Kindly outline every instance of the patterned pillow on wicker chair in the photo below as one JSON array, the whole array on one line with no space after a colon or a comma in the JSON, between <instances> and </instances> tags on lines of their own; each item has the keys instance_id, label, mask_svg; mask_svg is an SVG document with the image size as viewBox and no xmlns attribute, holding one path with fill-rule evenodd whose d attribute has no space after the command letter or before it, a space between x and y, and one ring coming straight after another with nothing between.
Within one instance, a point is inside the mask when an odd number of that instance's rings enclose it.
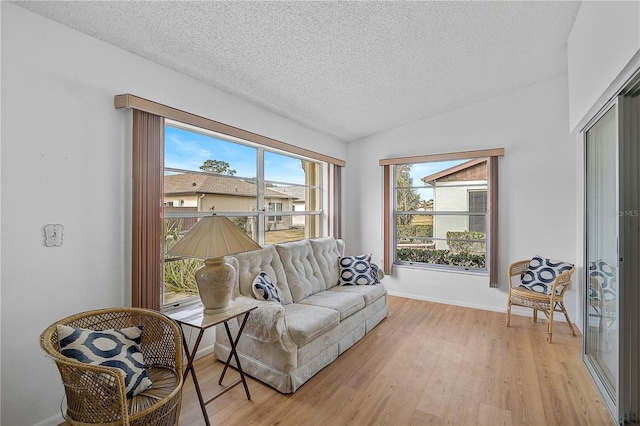
<instances>
[{"instance_id":1,"label":"patterned pillow on wicker chair","mask_svg":"<svg viewBox=\"0 0 640 426\"><path fill-rule=\"evenodd\" d=\"M61 354L65 356L87 364L118 368L124 375L126 391L129 398L138 394L151 387L152 383L146 370L140 346L143 326L139 326L120 329L114 329L98 331L72 327L58 324L57 329Z\"/></svg>"},{"instance_id":2,"label":"patterned pillow on wicker chair","mask_svg":"<svg viewBox=\"0 0 640 426\"><path fill-rule=\"evenodd\" d=\"M600 284L605 301L615 300L617 291L617 277L616 268L608 264L603 260L599 260L591 263L590 262L589 271L590 276ZM595 289L591 289L591 293L590 297L593 299L599 299L600 297L598 293Z\"/></svg>"},{"instance_id":3,"label":"patterned pillow on wicker chair","mask_svg":"<svg viewBox=\"0 0 640 426\"><path fill-rule=\"evenodd\" d=\"M566 262L549 259L539 256L535 256L530 263L527 271L522 276L520 286L539 293L550 294L552 290L553 283L561 273L571 269L573 265Z\"/></svg>"}]
</instances>

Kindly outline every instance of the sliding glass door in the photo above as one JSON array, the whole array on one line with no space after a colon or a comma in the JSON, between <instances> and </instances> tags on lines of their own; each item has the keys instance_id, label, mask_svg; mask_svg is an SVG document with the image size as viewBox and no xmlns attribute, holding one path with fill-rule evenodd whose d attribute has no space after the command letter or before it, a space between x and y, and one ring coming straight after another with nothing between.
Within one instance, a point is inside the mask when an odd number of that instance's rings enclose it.
<instances>
[{"instance_id":1,"label":"sliding glass door","mask_svg":"<svg viewBox=\"0 0 640 426\"><path fill-rule=\"evenodd\" d=\"M614 105L586 131L586 161L586 266L588 270L587 279L587 312L585 324L585 347L586 355L610 400L610 405L617 405L619 378L618 323L617 284L619 280L618 250L619 206L617 109Z\"/></svg>"},{"instance_id":2,"label":"sliding glass door","mask_svg":"<svg viewBox=\"0 0 640 426\"><path fill-rule=\"evenodd\" d=\"M637 422L640 402L640 287L639 283L640 183L639 97L635 96L620 96L587 126L585 133L585 277L584 357L585 362L611 413L618 423Z\"/></svg>"}]
</instances>

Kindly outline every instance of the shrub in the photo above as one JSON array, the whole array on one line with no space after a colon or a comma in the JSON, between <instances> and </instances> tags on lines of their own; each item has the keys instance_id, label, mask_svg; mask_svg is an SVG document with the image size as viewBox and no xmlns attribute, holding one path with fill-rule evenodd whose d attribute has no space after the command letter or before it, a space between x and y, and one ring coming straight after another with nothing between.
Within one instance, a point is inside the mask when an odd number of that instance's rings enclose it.
<instances>
[{"instance_id":1,"label":"shrub","mask_svg":"<svg viewBox=\"0 0 640 426\"><path fill-rule=\"evenodd\" d=\"M485 240L485 234L481 232L463 231L448 231L446 235L448 240L448 246L453 251L463 253L472 251L477 252L484 252L486 244L478 240Z\"/></svg>"},{"instance_id":2,"label":"shrub","mask_svg":"<svg viewBox=\"0 0 640 426\"><path fill-rule=\"evenodd\" d=\"M418 263L422 263L446 265L458 266L474 268L484 268L486 264L485 254L474 254L466 252L456 253L446 250L430 250L411 248L402 248L397 250L397 259L402 261Z\"/></svg>"},{"instance_id":3,"label":"shrub","mask_svg":"<svg viewBox=\"0 0 640 426\"><path fill-rule=\"evenodd\" d=\"M195 271L204 263L198 259L190 259L172 260L168 259L164 261L163 274L163 283L168 290L196 294L198 291L195 279ZM169 250L178 240L182 232L183 224L183 218L176 221L164 220L164 244L165 252Z\"/></svg>"},{"instance_id":4,"label":"shrub","mask_svg":"<svg viewBox=\"0 0 640 426\"><path fill-rule=\"evenodd\" d=\"M397 225L398 242L403 243L425 243L430 244L433 242L428 238L433 236L433 225L426 225Z\"/></svg>"}]
</instances>

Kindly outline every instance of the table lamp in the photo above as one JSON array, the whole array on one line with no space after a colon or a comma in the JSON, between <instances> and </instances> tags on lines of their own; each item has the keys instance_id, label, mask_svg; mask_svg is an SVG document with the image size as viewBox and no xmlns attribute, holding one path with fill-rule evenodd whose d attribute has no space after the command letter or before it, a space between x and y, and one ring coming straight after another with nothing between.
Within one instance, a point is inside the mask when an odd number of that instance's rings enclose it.
<instances>
[{"instance_id":1,"label":"table lamp","mask_svg":"<svg viewBox=\"0 0 640 426\"><path fill-rule=\"evenodd\" d=\"M210 315L226 312L229 308L229 302L232 295L236 277L236 272L233 266L226 262L225 256L262 248L225 216L215 214L200 219L166 254L174 256L203 259L205 264L194 273L200 297L204 307L204 313Z\"/></svg>"}]
</instances>

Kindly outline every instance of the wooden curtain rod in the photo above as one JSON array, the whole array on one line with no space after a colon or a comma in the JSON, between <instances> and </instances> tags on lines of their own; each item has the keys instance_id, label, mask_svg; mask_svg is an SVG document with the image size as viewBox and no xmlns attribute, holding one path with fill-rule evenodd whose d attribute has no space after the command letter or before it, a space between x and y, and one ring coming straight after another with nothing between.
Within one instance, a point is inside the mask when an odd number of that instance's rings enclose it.
<instances>
[{"instance_id":1,"label":"wooden curtain rod","mask_svg":"<svg viewBox=\"0 0 640 426\"><path fill-rule=\"evenodd\" d=\"M277 140L203 117L130 94L121 94L114 97L114 105L116 109L127 108L135 109L167 118L173 120L209 130L226 135L242 139L276 149L343 167L347 164L345 161Z\"/></svg>"},{"instance_id":2,"label":"wooden curtain rod","mask_svg":"<svg viewBox=\"0 0 640 426\"><path fill-rule=\"evenodd\" d=\"M444 160L467 159L486 157L493 157L504 156L504 148L497 148L493 149L469 151L441 154L436 154L416 156L391 158L379 160L379 166L404 164L411 163L430 162Z\"/></svg>"}]
</instances>

